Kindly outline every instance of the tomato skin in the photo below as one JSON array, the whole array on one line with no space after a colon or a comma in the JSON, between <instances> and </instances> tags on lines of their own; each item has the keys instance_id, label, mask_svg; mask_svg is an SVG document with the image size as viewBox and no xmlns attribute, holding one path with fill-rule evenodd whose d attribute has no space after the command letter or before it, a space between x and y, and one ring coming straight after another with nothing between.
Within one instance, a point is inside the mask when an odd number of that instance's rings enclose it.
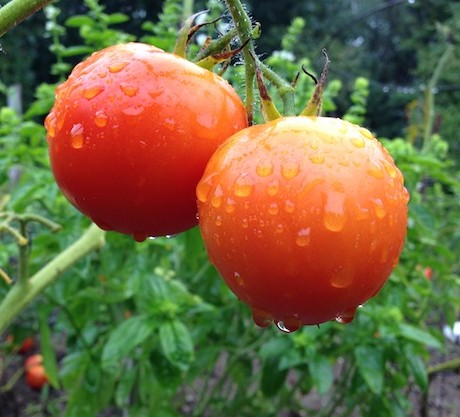
<instances>
[{"instance_id":1,"label":"tomato skin","mask_svg":"<svg viewBox=\"0 0 460 417\"><path fill-rule=\"evenodd\" d=\"M406 236L408 191L403 187L403 177L388 153L369 131L339 119L320 117L286 117L261 125L252 126L235 134L213 155L197 188L200 228L210 259L232 291L252 309L255 322L263 327L273 320L284 331L294 331L302 325L316 324L335 319L345 323L353 319L356 308L375 295L385 283L398 260Z\"/></svg>"},{"instance_id":2,"label":"tomato skin","mask_svg":"<svg viewBox=\"0 0 460 417\"><path fill-rule=\"evenodd\" d=\"M247 118L243 104L231 86L219 76L175 55L163 51L153 46L139 43L128 43L107 48L96 53L76 66L67 80L57 89L55 105L45 120L51 165L57 184L70 202L102 228L132 235L139 241L151 236L176 234L197 225L195 188L208 160L219 144L237 131L247 126Z\"/></svg>"}]
</instances>

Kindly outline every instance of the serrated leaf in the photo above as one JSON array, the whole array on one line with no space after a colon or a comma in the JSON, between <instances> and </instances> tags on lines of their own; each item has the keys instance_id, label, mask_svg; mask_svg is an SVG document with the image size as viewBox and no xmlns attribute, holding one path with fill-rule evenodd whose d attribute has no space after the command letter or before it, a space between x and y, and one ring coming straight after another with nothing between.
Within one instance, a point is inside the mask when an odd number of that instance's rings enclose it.
<instances>
[{"instance_id":1,"label":"serrated leaf","mask_svg":"<svg viewBox=\"0 0 460 417\"><path fill-rule=\"evenodd\" d=\"M102 365L103 369L108 371L116 367L118 362L127 355L150 336L155 329L155 325L148 316L143 315L141 316L135 316L124 321L113 330L103 350L102 357Z\"/></svg>"},{"instance_id":2,"label":"serrated leaf","mask_svg":"<svg viewBox=\"0 0 460 417\"><path fill-rule=\"evenodd\" d=\"M178 320L165 322L161 325L159 333L160 337L160 343L164 354L170 363L182 371L186 371L189 367L194 355L194 347L190 333L186 326Z\"/></svg>"},{"instance_id":3,"label":"serrated leaf","mask_svg":"<svg viewBox=\"0 0 460 417\"><path fill-rule=\"evenodd\" d=\"M382 392L384 379L384 363L383 352L379 349L375 347L365 346L358 346L354 352L358 369L366 384L374 394L378 395Z\"/></svg>"}]
</instances>

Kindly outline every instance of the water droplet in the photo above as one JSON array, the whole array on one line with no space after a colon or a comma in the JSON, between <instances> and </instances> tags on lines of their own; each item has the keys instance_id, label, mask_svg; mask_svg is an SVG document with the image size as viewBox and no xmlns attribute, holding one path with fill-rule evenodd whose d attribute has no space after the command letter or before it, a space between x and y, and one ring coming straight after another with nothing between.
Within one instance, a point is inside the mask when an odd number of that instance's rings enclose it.
<instances>
[{"instance_id":1,"label":"water droplet","mask_svg":"<svg viewBox=\"0 0 460 417\"><path fill-rule=\"evenodd\" d=\"M217 226L221 226L223 222L222 218L219 214L215 219L215 225Z\"/></svg>"},{"instance_id":2,"label":"water droplet","mask_svg":"<svg viewBox=\"0 0 460 417\"><path fill-rule=\"evenodd\" d=\"M84 139L84 129L82 125L80 124L74 124L70 132L71 138L71 146L75 149L80 149L83 147Z\"/></svg>"},{"instance_id":3,"label":"water droplet","mask_svg":"<svg viewBox=\"0 0 460 417\"><path fill-rule=\"evenodd\" d=\"M199 213L195 213L197 214L195 216L198 221L199 221L200 217Z\"/></svg>"},{"instance_id":4,"label":"water droplet","mask_svg":"<svg viewBox=\"0 0 460 417\"><path fill-rule=\"evenodd\" d=\"M235 201L233 199L229 198L227 198L225 208L225 212L228 213L232 213L235 211L236 205Z\"/></svg>"},{"instance_id":5,"label":"water droplet","mask_svg":"<svg viewBox=\"0 0 460 417\"><path fill-rule=\"evenodd\" d=\"M323 222L325 227L330 231L334 232L338 232L342 230L345 224L346 218L344 211L344 203L345 197L344 193L338 192L331 192L327 194L327 198L326 202Z\"/></svg>"},{"instance_id":6,"label":"water droplet","mask_svg":"<svg viewBox=\"0 0 460 417\"><path fill-rule=\"evenodd\" d=\"M395 166L389 162L385 160L383 160L383 164L386 171L390 177L390 178L394 179L398 176L398 172Z\"/></svg>"},{"instance_id":7,"label":"water droplet","mask_svg":"<svg viewBox=\"0 0 460 417\"><path fill-rule=\"evenodd\" d=\"M247 218L243 218L242 221L242 227L244 228L248 228L249 224L249 222Z\"/></svg>"},{"instance_id":8,"label":"water droplet","mask_svg":"<svg viewBox=\"0 0 460 417\"><path fill-rule=\"evenodd\" d=\"M384 207L384 204L381 199L376 199L372 202L374 202L374 208L377 218L382 219L385 217L386 213L386 211Z\"/></svg>"},{"instance_id":9,"label":"water droplet","mask_svg":"<svg viewBox=\"0 0 460 417\"><path fill-rule=\"evenodd\" d=\"M132 84L124 83L126 82L121 82L119 86L121 90L126 96L133 97L136 95L139 89L137 86L133 86Z\"/></svg>"},{"instance_id":10,"label":"water droplet","mask_svg":"<svg viewBox=\"0 0 460 417\"><path fill-rule=\"evenodd\" d=\"M219 234L215 232L213 235L214 240L217 246L221 246L220 238ZM215 264L214 261L210 262L214 265Z\"/></svg>"},{"instance_id":11,"label":"water droplet","mask_svg":"<svg viewBox=\"0 0 460 417\"><path fill-rule=\"evenodd\" d=\"M278 193L279 189L279 181L275 179L270 183L269 184L267 188L267 191L270 196L274 196Z\"/></svg>"},{"instance_id":12,"label":"water droplet","mask_svg":"<svg viewBox=\"0 0 460 417\"><path fill-rule=\"evenodd\" d=\"M317 150L319 146L319 141L314 139L310 141L309 145L313 150Z\"/></svg>"},{"instance_id":13,"label":"water droplet","mask_svg":"<svg viewBox=\"0 0 460 417\"><path fill-rule=\"evenodd\" d=\"M383 169L379 166L378 165L374 165L367 171L369 175L375 178L380 179L384 178L384 173Z\"/></svg>"},{"instance_id":14,"label":"water droplet","mask_svg":"<svg viewBox=\"0 0 460 417\"><path fill-rule=\"evenodd\" d=\"M302 247L303 247L307 246L310 242L310 235L311 229L309 228L302 228L297 234L296 239L295 241L297 246Z\"/></svg>"},{"instance_id":15,"label":"water droplet","mask_svg":"<svg viewBox=\"0 0 460 417\"><path fill-rule=\"evenodd\" d=\"M247 197L251 194L253 187L253 183L250 177L246 174L241 174L235 182L234 187L234 194L238 197Z\"/></svg>"},{"instance_id":16,"label":"water droplet","mask_svg":"<svg viewBox=\"0 0 460 417\"><path fill-rule=\"evenodd\" d=\"M281 171L282 177L288 180L293 178L297 176L299 172L299 162L295 160L291 159L290 159L283 162L282 164Z\"/></svg>"},{"instance_id":17,"label":"water droplet","mask_svg":"<svg viewBox=\"0 0 460 417\"><path fill-rule=\"evenodd\" d=\"M361 127L357 130L366 138L369 139L373 139L374 137L372 133L367 129L365 128Z\"/></svg>"},{"instance_id":18,"label":"water droplet","mask_svg":"<svg viewBox=\"0 0 460 417\"><path fill-rule=\"evenodd\" d=\"M268 213L272 215L274 215L278 214L279 210L277 203L271 203L268 208Z\"/></svg>"},{"instance_id":19,"label":"water droplet","mask_svg":"<svg viewBox=\"0 0 460 417\"><path fill-rule=\"evenodd\" d=\"M256 171L259 176L264 177L268 176L268 175L272 174L273 170L273 165L269 159L262 159L258 164L256 168Z\"/></svg>"},{"instance_id":20,"label":"water droplet","mask_svg":"<svg viewBox=\"0 0 460 417\"><path fill-rule=\"evenodd\" d=\"M279 234L283 233L284 229L284 225L280 223L280 224L277 225L275 231L278 235Z\"/></svg>"},{"instance_id":21,"label":"water droplet","mask_svg":"<svg viewBox=\"0 0 460 417\"><path fill-rule=\"evenodd\" d=\"M336 321L341 324L347 324L352 322L355 316L357 308L355 307L348 310L341 314L336 317Z\"/></svg>"},{"instance_id":22,"label":"water droplet","mask_svg":"<svg viewBox=\"0 0 460 417\"><path fill-rule=\"evenodd\" d=\"M268 312L261 309L256 308L252 308L252 315L254 323L258 326L263 328L268 326L272 323L273 319L273 316L269 313Z\"/></svg>"},{"instance_id":23,"label":"water droplet","mask_svg":"<svg viewBox=\"0 0 460 417\"><path fill-rule=\"evenodd\" d=\"M290 200L286 200L285 203L284 210L288 213L293 213L295 209L295 204L294 202Z\"/></svg>"},{"instance_id":24,"label":"water droplet","mask_svg":"<svg viewBox=\"0 0 460 417\"><path fill-rule=\"evenodd\" d=\"M140 114L144 111L144 106L140 104L137 104L126 108L122 110L123 113L129 116L136 116Z\"/></svg>"},{"instance_id":25,"label":"water droplet","mask_svg":"<svg viewBox=\"0 0 460 417\"><path fill-rule=\"evenodd\" d=\"M119 63L115 63L109 66L109 72L112 73L116 73L122 71L128 64L128 62L117 62Z\"/></svg>"},{"instance_id":26,"label":"water droplet","mask_svg":"<svg viewBox=\"0 0 460 417\"><path fill-rule=\"evenodd\" d=\"M51 116L46 118L45 121L45 126L47 130L48 137L50 138L54 138L56 133L56 118L50 113Z\"/></svg>"},{"instance_id":27,"label":"water droplet","mask_svg":"<svg viewBox=\"0 0 460 417\"><path fill-rule=\"evenodd\" d=\"M164 236L167 240L168 239L174 238L178 236L178 234L167 234Z\"/></svg>"},{"instance_id":28,"label":"water droplet","mask_svg":"<svg viewBox=\"0 0 460 417\"><path fill-rule=\"evenodd\" d=\"M243 279L240 274L241 273L235 272L234 271L233 277L237 284L240 286L244 285L244 283Z\"/></svg>"},{"instance_id":29,"label":"water droplet","mask_svg":"<svg viewBox=\"0 0 460 417\"><path fill-rule=\"evenodd\" d=\"M301 327L302 323L301 322L298 318L293 318L291 319L287 319L283 321L278 321L277 320L276 325L280 331L287 333L291 333L297 330Z\"/></svg>"},{"instance_id":30,"label":"water droplet","mask_svg":"<svg viewBox=\"0 0 460 417\"><path fill-rule=\"evenodd\" d=\"M99 84L94 84L96 85L92 85L84 89L82 93L82 96L87 99L90 100L98 95L102 92L104 91L104 86Z\"/></svg>"},{"instance_id":31,"label":"water droplet","mask_svg":"<svg viewBox=\"0 0 460 417\"><path fill-rule=\"evenodd\" d=\"M147 234L140 232L136 233L133 233L132 235L133 239L137 242L142 242L146 240L149 236Z\"/></svg>"},{"instance_id":32,"label":"water droplet","mask_svg":"<svg viewBox=\"0 0 460 417\"><path fill-rule=\"evenodd\" d=\"M330 282L332 287L337 288L345 288L349 287L352 283L354 279L354 271L353 267L349 266L343 267L345 266L340 266L335 270Z\"/></svg>"},{"instance_id":33,"label":"water droplet","mask_svg":"<svg viewBox=\"0 0 460 417\"><path fill-rule=\"evenodd\" d=\"M211 204L214 208L218 208L221 206L222 202L223 190L220 184L218 184L211 199Z\"/></svg>"},{"instance_id":34,"label":"water droplet","mask_svg":"<svg viewBox=\"0 0 460 417\"><path fill-rule=\"evenodd\" d=\"M315 154L310 156L311 163L312 162L316 164L321 164L325 162L325 155L322 153L317 153Z\"/></svg>"},{"instance_id":35,"label":"water droplet","mask_svg":"<svg viewBox=\"0 0 460 417\"><path fill-rule=\"evenodd\" d=\"M107 124L108 117L107 116L103 110L100 110L96 112L94 121L96 125L97 126L101 128L105 127Z\"/></svg>"},{"instance_id":36,"label":"water droplet","mask_svg":"<svg viewBox=\"0 0 460 417\"><path fill-rule=\"evenodd\" d=\"M196 190L196 194L199 201L203 203L207 202L209 194L211 190L212 186L211 178L207 178L206 180L201 180L198 184Z\"/></svg>"},{"instance_id":37,"label":"water droplet","mask_svg":"<svg viewBox=\"0 0 460 417\"><path fill-rule=\"evenodd\" d=\"M365 147L365 143L364 139L360 136L356 137L354 137L351 139L351 143L356 147L358 148L362 148Z\"/></svg>"},{"instance_id":38,"label":"water droplet","mask_svg":"<svg viewBox=\"0 0 460 417\"><path fill-rule=\"evenodd\" d=\"M149 235L148 240L155 240L159 238L156 236L150 236Z\"/></svg>"}]
</instances>

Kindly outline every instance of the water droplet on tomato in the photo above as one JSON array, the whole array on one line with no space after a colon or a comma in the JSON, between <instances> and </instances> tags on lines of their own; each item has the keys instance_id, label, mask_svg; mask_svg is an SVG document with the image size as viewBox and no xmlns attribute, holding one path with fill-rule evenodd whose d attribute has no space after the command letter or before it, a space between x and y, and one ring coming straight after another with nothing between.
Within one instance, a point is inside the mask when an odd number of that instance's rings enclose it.
<instances>
[{"instance_id":1,"label":"water droplet on tomato","mask_svg":"<svg viewBox=\"0 0 460 417\"><path fill-rule=\"evenodd\" d=\"M295 160L291 159L290 159L283 161L281 168L281 173L283 177L284 178L288 180L293 178L297 176L299 172L299 162Z\"/></svg>"},{"instance_id":2,"label":"water droplet on tomato","mask_svg":"<svg viewBox=\"0 0 460 417\"><path fill-rule=\"evenodd\" d=\"M254 323L258 326L263 328L268 326L272 323L273 319L273 316L269 313L268 312L261 309L256 308L252 308L252 315Z\"/></svg>"},{"instance_id":3,"label":"water droplet on tomato","mask_svg":"<svg viewBox=\"0 0 460 417\"><path fill-rule=\"evenodd\" d=\"M243 174L239 176L235 182L234 187L234 194L238 197L247 197L251 194L253 187L253 182L251 178L246 174Z\"/></svg>"},{"instance_id":4,"label":"water droplet on tomato","mask_svg":"<svg viewBox=\"0 0 460 417\"><path fill-rule=\"evenodd\" d=\"M171 239L176 237L179 235L177 234L166 234L164 237L167 239Z\"/></svg>"},{"instance_id":5,"label":"water droplet on tomato","mask_svg":"<svg viewBox=\"0 0 460 417\"><path fill-rule=\"evenodd\" d=\"M284 229L284 225L280 223L280 224L277 225L275 231L278 235L279 234L283 233Z\"/></svg>"},{"instance_id":6,"label":"water droplet on tomato","mask_svg":"<svg viewBox=\"0 0 460 417\"><path fill-rule=\"evenodd\" d=\"M117 62L119 63L115 63L109 66L109 68L108 68L110 73L117 73L123 70L128 64L128 62Z\"/></svg>"},{"instance_id":7,"label":"water droplet on tomato","mask_svg":"<svg viewBox=\"0 0 460 417\"><path fill-rule=\"evenodd\" d=\"M211 199L211 204L214 208L218 208L221 206L222 202L223 190L220 184L218 184Z\"/></svg>"},{"instance_id":8,"label":"water droplet on tomato","mask_svg":"<svg viewBox=\"0 0 460 417\"><path fill-rule=\"evenodd\" d=\"M339 323L342 324L346 324L350 323L354 320L357 308L355 307L354 307L337 316L335 320Z\"/></svg>"},{"instance_id":9,"label":"water droplet on tomato","mask_svg":"<svg viewBox=\"0 0 460 417\"><path fill-rule=\"evenodd\" d=\"M356 137L354 137L351 139L351 143L357 148L363 148L365 146L365 142L364 139L360 136Z\"/></svg>"},{"instance_id":10,"label":"water droplet on tomato","mask_svg":"<svg viewBox=\"0 0 460 417\"><path fill-rule=\"evenodd\" d=\"M222 218L219 214L215 219L215 225L217 226L221 226L223 222Z\"/></svg>"},{"instance_id":11,"label":"water droplet on tomato","mask_svg":"<svg viewBox=\"0 0 460 417\"><path fill-rule=\"evenodd\" d=\"M279 210L278 204L276 203L270 203L269 207L268 208L268 213L272 215L274 215L278 214Z\"/></svg>"},{"instance_id":12,"label":"water droplet on tomato","mask_svg":"<svg viewBox=\"0 0 460 417\"><path fill-rule=\"evenodd\" d=\"M83 147L84 141L84 129L82 125L80 124L74 124L70 131L71 141L71 146L75 149L80 149Z\"/></svg>"},{"instance_id":13,"label":"water droplet on tomato","mask_svg":"<svg viewBox=\"0 0 460 417\"><path fill-rule=\"evenodd\" d=\"M93 99L95 97L104 91L104 86L100 84L95 84L90 86L89 86L83 90L82 95L85 98L89 100Z\"/></svg>"},{"instance_id":14,"label":"water droplet on tomato","mask_svg":"<svg viewBox=\"0 0 460 417\"><path fill-rule=\"evenodd\" d=\"M307 246L310 242L310 235L311 229L309 228L302 228L297 234L296 239L295 241L297 246L302 247L303 247Z\"/></svg>"},{"instance_id":15,"label":"water droplet on tomato","mask_svg":"<svg viewBox=\"0 0 460 417\"><path fill-rule=\"evenodd\" d=\"M294 202L290 200L286 200L285 203L284 210L288 213L293 213L295 209L295 204Z\"/></svg>"},{"instance_id":16,"label":"water droplet on tomato","mask_svg":"<svg viewBox=\"0 0 460 417\"><path fill-rule=\"evenodd\" d=\"M45 124L47 131L48 137L50 138L54 138L56 133L56 119L53 114L50 113L50 116L45 119Z\"/></svg>"},{"instance_id":17,"label":"water droplet on tomato","mask_svg":"<svg viewBox=\"0 0 460 417\"><path fill-rule=\"evenodd\" d=\"M279 189L279 181L275 179L276 180L274 180L268 184L267 191L270 196L274 196L278 193Z\"/></svg>"},{"instance_id":18,"label":"water droplet on tomato","mask_svg":"<svg viewBox=\"0 0 460 417\"><path fill-rule=\"evenodd\" d=\"M378 165L374 165L367 171L369 175L377 179L383 179L384 177L384 173L383 169L379 166Z\"/></svg>"},{"instance_id":19,"label":"water droplet on tomato","mask_svg":"<svg viewBox=\"0 0 460 417\"><path fill-rule=\"evenodd\" d=\"M240 273L236 272L234 272L233 277L237 284L241 286L244 284L243 278L241 277Z\"/></svg>"},{"instance_id":20,"label":"water droplet on tomato","mask_svg":"<svg viewBox=\"0 0 460 417\"><path fill-rule=\"evenodd\" d=\"M242 221L242 227L244 228L248 228L249 224L249 222L247 218L243 218Z\"/></svg>"},{"instance_id":21,"label":"water droplet on tomato","mask_svg":"<svg viewBox=\"0 0 460 417\"><path fill-rule=\"evenodd\" d=\"M315 164L323 164L325 161L325 155L322 153L317 153L313 155L311 155L309 159Z\"/></svg>"},{"instance_id":22,"label":"water droplet on tomato","mask_svg":"<svg viewBox=\"0 0 460 417\"><path fill-rule=\"evenodd\" d=\"M259 176L264 177L268 176L268 175L272 174L273 170L273 165L269 159L263 159L257 164L256 171Z\"/></svg>"},{"instance_id":23,"label":"water droplet on tomato","mask_svg":"<svg viewBox=\"0 0 460 417\"><path fill-rule=\"evenodd\" d=\"M144 106L139 104L138 104L126 108L122 110L123 113L129 116L136 116L140 114L144 111Z\"/></svg>"},{"instance_id":24,"label":"water droplet on tomato","mask_svg":"<svg viewBox=\"0 0 460 417\"><path fill-rule=\"evenodd\" d=\"M344 203L345 197L344 193L340 192L328 192L326 200L323 222L325 227L330 231L334 232L338 232L342 230L345 224L346 218L344 211Z\"/></svg>"},{"instance_id":25,"label":"water droplet on tomato","mask_svg":"<svg viewBox=\"0 0 460 417\"><path fill-rule=\"evenodd\" d=\"M284 322L282 321L277 321L276 324L277 328L283 332L286 333L291 333L291 330L285 326Z\"/></svg>"},{"instance_id":26,"label":"water droplet on tomato","mask_svg":"<svg viewBox=\"0 0 460 417\"><path fill-rule=\"evenodd\" d=\"M384 207L384 204L381 199L376 199L372 202L374 202L374 208L377 218L382 219L385 217L386 213L386 211Z\"/></svg>"},{"instance_id":27,"label":"water droplet on tomato","mask_svg":"<svg viewBox=\"0 0 460 417\"><path fill-rule=\"evenodd\" d=\"M352 283L354 279L354 268L350 267L339 266L334 272L330 281L332 287L337 288L345 288L349 287Z\"/></svg>"},{"instance_id":28,"label":"water droplet on tomato","mask_svg":"<svg viewBox=\"0 0 460 417\"><path fill-rule=\"evenodd\" d=\"M97 126L101 128L105 127L107 124L108 117L107 116L103 110L100 110L96 112L94 121L96 125Z\"/></svg>"},{"instance_id":29,"label":"water droplet on tomato","mask_svg":"<svg viewBox=\"0 0 460 417\"><path fill-rule=\"evenodd\" d=\"M196 194L199 201L203 203L207 202L209 194L211 190L212 186L210 179L208 179L203 181L203 180L198 183L196 190Z\"/></svg>"},{"instance_id":30,"label":"water droplet on tomato","mask_svg":"<svg viewBox=\"0 0 460 417\"><path fill-rule=\"evenodd\" d=\"M230 213L234 212L236 208L236 204L234 200L230 198L227 198L225 206L225 212L230 214Z\"/></svg>"},{"instance_id":31,"label":"water droplet on tomato","mask_svg":"<svg viewBox=\"0 0 460 417\"><path fill-rule=\"evenodd\" d=\"M130 97L134 97L137 93L139 89L137 86L133 86L132 84L124 83L126 82L121 82L119 86L121 90L126 96Z\"/></svg>"},{"instance_id":32,"label":"water droplet on tomato","mask_svg":"<svg viewBox=\"0 0 460 417\"><path fill-rule=\"evenodd\" d=\"M368 139L373 139L374 137L372 133L367 129L362 127L358 127L360 128L358 129L361 134Z\"/></svg>"}]
</instances>

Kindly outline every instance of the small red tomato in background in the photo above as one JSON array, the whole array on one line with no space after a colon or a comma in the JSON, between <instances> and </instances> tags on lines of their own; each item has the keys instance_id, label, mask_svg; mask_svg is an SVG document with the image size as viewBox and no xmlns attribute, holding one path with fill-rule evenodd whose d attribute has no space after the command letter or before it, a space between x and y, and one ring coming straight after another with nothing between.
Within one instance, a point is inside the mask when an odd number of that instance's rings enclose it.
<instances>
[{"instance_id":1,"label":"small red tomato in background","mask_svg":"<svg viewBox=\"0 0 460 417\"><path fill-rule=\"evenodd\" d=\"M423 273L426 279L431 280L432 280L433 276L433 271L431 267L425 267L423 271Z\"/></svg>"},{"instance_id":2,"label":"small red tomato in background","mask_svg":"<svg viewBox=\"0 0 460 417\"><path fill-rule=\"evenodd\" d=\"M176 234L197 225L195 188L211 155L222 142L234 133L247 126L247 116L240 98L229 84L219 76L184 59L147 44L129 43L110 47L95 53L74 68L67 81L57 88L55 105L45 120L52 169L58 185L70 202L102 228L128 234L141 241L148 237Z\"/></svg>"},{"instance_id":3,"label":"small red tomato in background","mask_svg":"<svg viewBox=\"0 0 460 417\"><path fill-rule=\"evenodd\" d=\"M15 351L17 347L17 352L23 354L30 352L34 347L35 346L35 342L34 338L30 336L31 337L26 337L22 342L19 347L15 346ZM6 339L6 340L10 345L14 345L15 344L13 335L8 335Z\"/></svg>"},{"instance_id":4,"label":"small red tomato in background","mask_svg":"<svg viewBox=\"0 0 460 417\"><path fill-rule=\"evenodd\" d=\"M319 117L287 117L245 129L234 135L213 155L197 188L200 228L210 259L233 292L252 309L254 320L260 327L274 321L282 331L294 331L302 325L316 324L331 320L347 323L353 319L356 309L380 291L398 260L406 236L408 192L403 185L403 177L388 153L369 131L339 119Z\"/></svg>"},{"instance_id":5,"label":"small red tomato in background","mask_svg":"<svg viewBox=\"0 0 460 417\"><path fill-rule=\"evenodd\" d=\"M48 383L48 378L45 369L43 365L43 358L41 354L36 354L27 358L24 365L26 382L31 388L36 389L40 389Z\"/></svg>"}]
</instances>

